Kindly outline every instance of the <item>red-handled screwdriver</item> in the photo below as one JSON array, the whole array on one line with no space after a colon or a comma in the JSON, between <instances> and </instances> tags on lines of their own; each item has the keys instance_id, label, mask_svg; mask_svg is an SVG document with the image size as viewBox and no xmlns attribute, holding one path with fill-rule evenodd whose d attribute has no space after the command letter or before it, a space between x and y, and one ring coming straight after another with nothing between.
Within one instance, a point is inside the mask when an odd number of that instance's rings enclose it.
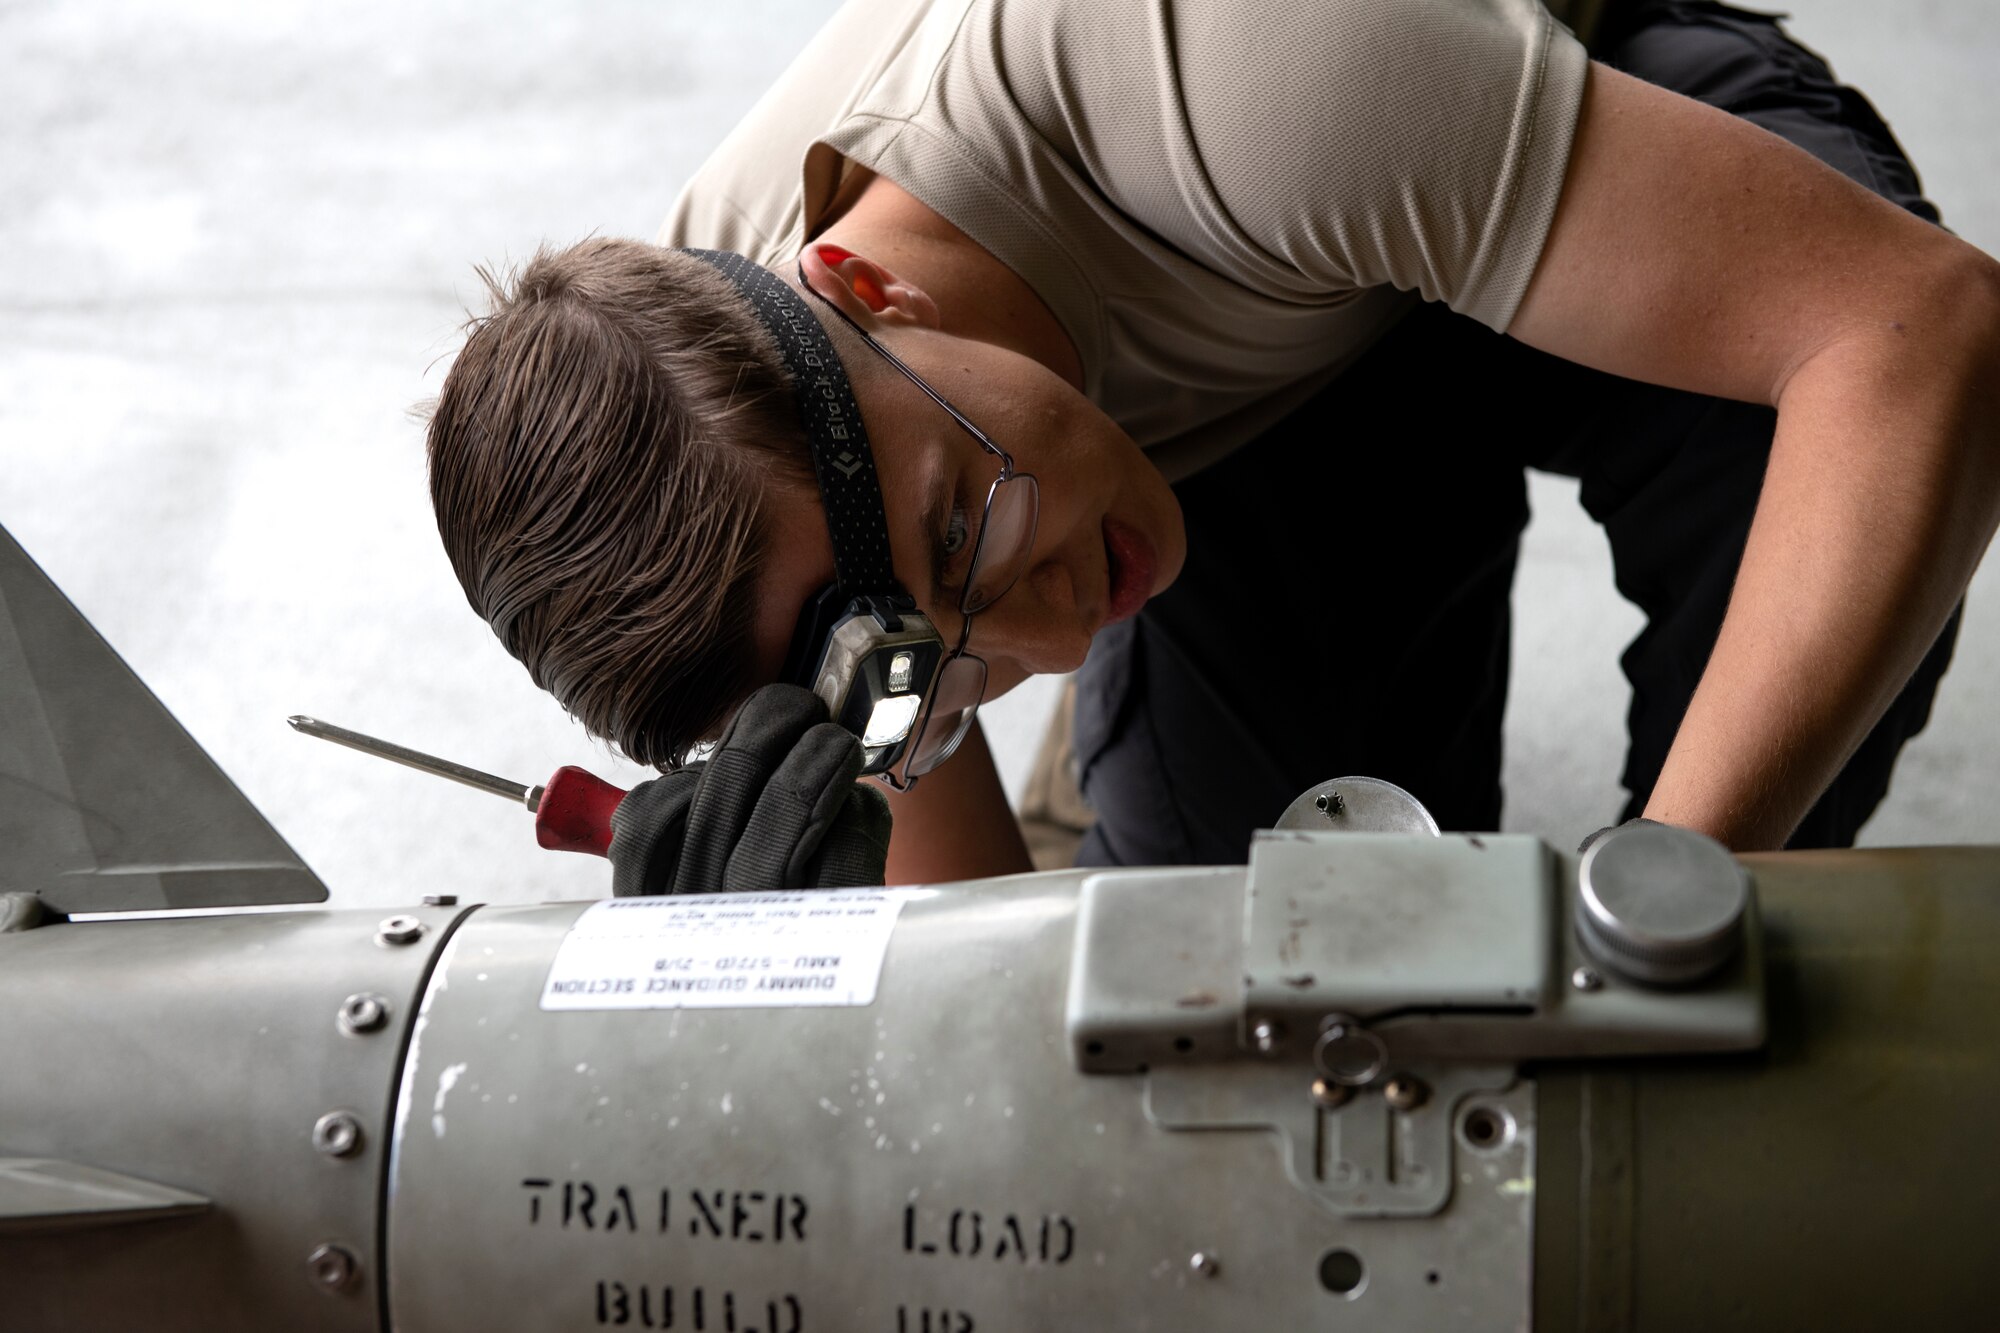
<instances>
[{"instance_id":1,"label":"red-handled screwdriver","mask_svg":"<svg viewBox=\"0 0 2000 1333\"><path fill-rule=\"evenodd\" d=\"M607 856L612 836L611 816L627 793L579 767L560 766L544 785L531 787L305 716L293 715L286 720L295 730L517 801L534 813L537 843L547 849Z\"/></svg>"}]
</instances>

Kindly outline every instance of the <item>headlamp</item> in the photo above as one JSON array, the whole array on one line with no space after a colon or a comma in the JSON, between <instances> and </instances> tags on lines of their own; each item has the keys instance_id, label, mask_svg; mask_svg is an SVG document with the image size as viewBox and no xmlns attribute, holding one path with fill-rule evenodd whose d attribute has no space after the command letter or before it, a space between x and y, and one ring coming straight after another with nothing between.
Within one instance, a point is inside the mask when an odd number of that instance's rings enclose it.
<instances>
[{"instance_id":1,"label":"headlamp","mask_svg":"<svg viewBox=\"0 0 2000 1333\"><path fill-rule=\"evenodd\" d=\"M886 772L899 762L913 738L911 734L942 665L946 650L934 627L907 596L888 594L848 598L836 583L808 602L801 616L782 679L808 687L826 703L833 720L863 738L864 773Z\"/></svg>"},{"instance_id":2,"label":"headlamp","mask_svg":"<svg viewBox=\"0 0 2000 1333\"><path fill-rule=\"evenodd\" d=\"M863 733L863 749L878 749L904 741L914 725L922 699L917 694L903 694L877 699Z\"/></svg>"},{"instance_id":3,"label":"headlamp","mask_svg":"<svg viewBox=\"0 0 2000 1333\"><path fill-rule=\"evenodd\" d=\"M805 302L776 275L736 253L691 249L684 252L711 265L727 277L777 343L791 377L832 541L836 580L807 601L800 615L780 679L808 687L826 703L832 720L862 738L865 774L893 772L916 739L913 734L947 655L941 636L894 576L885 516L869 442L851 386L831 341Z\"/></svg>"}]
</instances>

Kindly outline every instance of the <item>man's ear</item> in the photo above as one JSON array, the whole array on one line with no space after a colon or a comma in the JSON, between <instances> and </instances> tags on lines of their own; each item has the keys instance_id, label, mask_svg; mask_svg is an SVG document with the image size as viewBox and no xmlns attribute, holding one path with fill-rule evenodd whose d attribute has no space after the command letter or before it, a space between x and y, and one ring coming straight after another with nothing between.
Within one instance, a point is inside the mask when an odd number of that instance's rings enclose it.
<instances>
[{"instance_id":1,"label":"man's ear","mask_svg":"<svg viewBox=\"0 0 2000 1333\"><path fill-rule=\"evenodd\" d=\"M884 267L830 242L808 243L799 256L805 281L819 294L866 327L873 323L915 325L935 329L941 327L937 304L920 287L899 278Z\"/></svg>"}]
</instances>

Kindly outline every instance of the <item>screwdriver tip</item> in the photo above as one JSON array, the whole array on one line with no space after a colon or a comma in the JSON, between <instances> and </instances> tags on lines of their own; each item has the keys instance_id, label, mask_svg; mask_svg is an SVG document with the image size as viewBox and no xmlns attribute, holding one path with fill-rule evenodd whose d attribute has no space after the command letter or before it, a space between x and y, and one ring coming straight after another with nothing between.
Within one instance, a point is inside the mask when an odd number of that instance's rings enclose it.
<instances>
[{"instance_id":1,"label":"screwdriver tip","mask_svg":"<svg viewBox=\"0 0 2000 1333\"><path fill-rule=\"evenodd\" d=\"M317 724L316 719L303 715L292 715L287 718L288 723L293 729L303 731Z\"/></svg>"}]
</instances>

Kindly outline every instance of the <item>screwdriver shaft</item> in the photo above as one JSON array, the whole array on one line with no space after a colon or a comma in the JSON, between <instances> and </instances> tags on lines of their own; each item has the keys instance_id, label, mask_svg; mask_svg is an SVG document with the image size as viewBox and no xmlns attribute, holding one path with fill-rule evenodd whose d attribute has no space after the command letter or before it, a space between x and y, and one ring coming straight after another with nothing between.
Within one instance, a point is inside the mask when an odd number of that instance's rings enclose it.
<instances>
[{"instance_id":1,"label":"screwdriver shaft","mask_svg":"<svg viewBox=\"0 0 2000 1333\"><path fill-rule=\"evenodd\" d=\"M297 731L423 771L515 801L532 811L538 807L543 788L531 787L306 716L294 715L286 720Z\"/></svg>"}]
</instances>

